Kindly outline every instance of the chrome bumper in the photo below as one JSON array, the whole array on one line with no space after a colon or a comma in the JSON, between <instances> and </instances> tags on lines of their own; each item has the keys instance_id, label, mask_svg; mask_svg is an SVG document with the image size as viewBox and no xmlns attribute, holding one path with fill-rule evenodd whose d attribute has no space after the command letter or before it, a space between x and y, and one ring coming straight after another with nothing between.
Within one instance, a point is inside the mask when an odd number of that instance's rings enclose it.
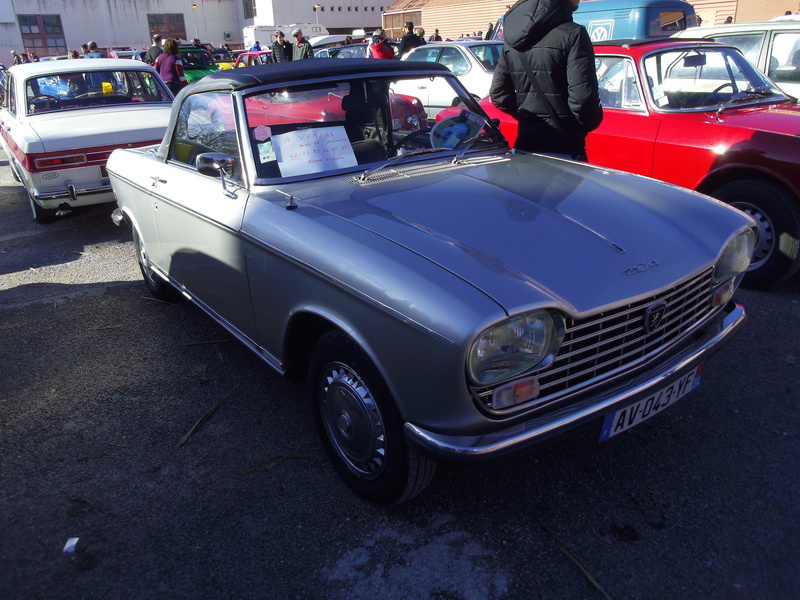
<instances>
[{"instance_id":1,"label":"chrome bumper","mask_svg":"<svg viewBox=\"0 0 800 600\"><path fill-rule=\"evenodd\" d=\"M78 188L72 184L67 184L67 189L53 192L44 193L35 188L32 192L33 199L37 201L70 200L74 202L81 196L109 193L113 191L111 184Z\"/></svg>"},{"instance_id":2,"label":"chrome bumper","mask_svg":"<svg viewBox=\"0 0 800 600\"><path fill-rule=\"evenodd\" d=\"M429 454L443 458L470 461L507 455L536 445L592 422L645 398L652 393L678 379L707 359L734 335L746 321L746 313L743 306L730 302L723 313L700 329L666 364L658 364L656 372L651 370L634 379L615 384L587 396L563 408L489 434L474 436L457 436L434 433L408 422L404 426L406 438L412 445Z\"/></svg>"}]
</instances>

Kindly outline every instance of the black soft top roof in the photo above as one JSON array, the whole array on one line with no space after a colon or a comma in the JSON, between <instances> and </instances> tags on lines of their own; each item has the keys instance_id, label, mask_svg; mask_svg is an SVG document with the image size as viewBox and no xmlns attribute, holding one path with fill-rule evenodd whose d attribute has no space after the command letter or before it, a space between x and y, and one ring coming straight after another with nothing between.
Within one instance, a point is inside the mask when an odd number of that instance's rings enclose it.
<instances>
[{"instance_id":1,"label":"black soft top roof","mask_svg":"<svg viewBox=\"0 0 800 600\"><path fill-rule=\"evenodd\" d=\"M370 77L391 77L395 74L418 74L421 78L433 72L450 73L448 68L438 63L418 61L405 61L385 59L305 59L297 62L279 63L223 70L212 73L183 88L176 97L165 136L156 153L160 160L166 161L168 153L168 146L176 125L179 109L187 95L211 91L238 91L262 85L290 85L308 80L335 78L349 79L357 76Z\"/></svg>"},{"instance_id":2,"label":"black soft top roof","mask_svg":"<svg viewBox=\"0 0 800 600\"><path fill-rule=\"evenodd\" d=\"M418 72L422 73L434 71L449 72L447 68L437 63L428 62L379 59L337 59L305 59L301 61L263 65L217 71L186 87L187 93L216 90L238 90L264 84L290 84L306 79L327 78L340 76L344 78L360 75L386 75Z\"/></svg>"}]
</instances>

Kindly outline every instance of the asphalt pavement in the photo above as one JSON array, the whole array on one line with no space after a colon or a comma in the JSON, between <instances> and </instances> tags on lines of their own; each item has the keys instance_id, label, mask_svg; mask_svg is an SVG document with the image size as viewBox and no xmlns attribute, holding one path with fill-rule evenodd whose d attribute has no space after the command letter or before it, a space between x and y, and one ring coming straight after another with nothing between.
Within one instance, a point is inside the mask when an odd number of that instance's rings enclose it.
<instances>
[{"instance_id":1,"label":"asphalt pavement","mask_svg":"<svg viewBox=\"0 0 800 600\"><path fill-rule=\"evenodd\" d=\"M701 387L659 416L608 442L597 444L598 431L586 431L535 454L469 467L441 466L431 486L419 497L399 507L374 506L352 493L334 473L315 434L303 386L281 378L192 305L155 302L148 294L135 263L130 231L110 222L111 205L96 207L43 226L32 221L24 189L12 179L6 162L0 166L0 598L130 598L517 599L650 598L797 599L800 589L800 280L766 291L739 291L751 317L742 332L706 365Z\"/></svg>"}]
</instances>

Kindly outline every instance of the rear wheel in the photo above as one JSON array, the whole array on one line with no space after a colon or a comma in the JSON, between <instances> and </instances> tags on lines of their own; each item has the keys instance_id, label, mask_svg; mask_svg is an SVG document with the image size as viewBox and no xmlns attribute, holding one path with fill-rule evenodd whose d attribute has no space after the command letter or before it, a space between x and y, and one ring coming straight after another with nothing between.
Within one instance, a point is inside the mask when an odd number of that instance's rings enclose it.
<instances>
[{"instance_id":1,"label":"rear wheel","mask_svg":"<svg viewBox=\"0 0 800 600\"><path fill-rule=\"evenodd\" d=\"M54 221L57 215L57 209L48 209L41 207L31 196L29 199L34 219L39 223L48 223Z\"/></svg>"},{"instance_id":2,"label":"rear wheel","mask_svg":"<svg viewBox=\"0 0 800 600\"><path fill-rule=\"evenodd\" d=\"M406 445L402 431L401 422L388 389L371 361L353 339L338 330L324 335L316 345L311 357L308 379L308 385L312 411L318 431L329 457L337 471L350 487L369 500L384 504L401 503L417 495L431 482L435 469L435 463Z\"/></svg>"},{"instance_id":3,"label":"rear wheel","mask_svg":"<svg viewBox=\"0 0 800 600\"><path fill-rule=\"evenodd\" d=\"M148 258L146 249L138 233L135 228L133 231L133 239L139 266L142 273L145 284L152 295L159 300L168 301L174 300L178 294L176 289L169 283L160 277L153 269Z\"/></svg>"},{"instance_id":4,"label":"rear wheel","mask_svg":"<svg viewBox=\"0 0 800 600\"><path fill-rule=\"evenodd\" d=\"M758 239L753 258L743 281L743 286L755 288L779 282L790 277L800 269L800 208L796 199L782 188L770 182L757 180L744 180L727 183L710 194L746 213L757 221L758 228Z\"/></svg>"}]
</instances>

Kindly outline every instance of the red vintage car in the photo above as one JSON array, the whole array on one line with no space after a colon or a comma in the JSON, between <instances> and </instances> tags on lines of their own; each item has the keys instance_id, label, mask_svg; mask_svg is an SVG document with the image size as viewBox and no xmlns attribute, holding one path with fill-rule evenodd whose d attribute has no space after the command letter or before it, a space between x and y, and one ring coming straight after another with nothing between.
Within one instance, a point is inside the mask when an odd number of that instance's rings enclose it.
<instances>
[{"instance_id":1,"label":"red vintage car","mask_svg":"<svg viewBox=\"0 0 800 600\"><path fill-rule=\"evenodd\" d=\"M347 118L344 106L349 102L343 99L352 93L347 85L338 84L334 82L326 89L305 92L301 95L288 92L247 96L244 101L250 127L265 126L275 126L286 124L345 121ZM392 121L392 130L399 132L414 132L427 128L428 120L426 111L418 98L389 92L389 114L384 116ZM227 95L221 95L208 104L208 110L210 119L220 131L233 129L234 118L231 98ZM363 106L371 112L378 107L371 107L365 97Z\"/></svg>"},{"instance_id":2,"label":"red vintage car","mask_svg":"<svg viewBox=\"0 0 800 600\"><path fill-rule=\"evenodd\" d=\"M800 109L794 98L788 96L751 65L737 49L717 43L670 39L605 43L595 45L597 72L604 112L603 123L587 138L587 151L590 163L648 176L708 194L738 208L755 218L759 225L759 242L744 283L754 288L783 280L800 271ZM491 118L499 118L503 133L512 145L517 135L516 120L495 108L487 97L480 104ZM453 108L438 114L437 120L456 113L460 109Z\"/></svg>"}]
</instances>

